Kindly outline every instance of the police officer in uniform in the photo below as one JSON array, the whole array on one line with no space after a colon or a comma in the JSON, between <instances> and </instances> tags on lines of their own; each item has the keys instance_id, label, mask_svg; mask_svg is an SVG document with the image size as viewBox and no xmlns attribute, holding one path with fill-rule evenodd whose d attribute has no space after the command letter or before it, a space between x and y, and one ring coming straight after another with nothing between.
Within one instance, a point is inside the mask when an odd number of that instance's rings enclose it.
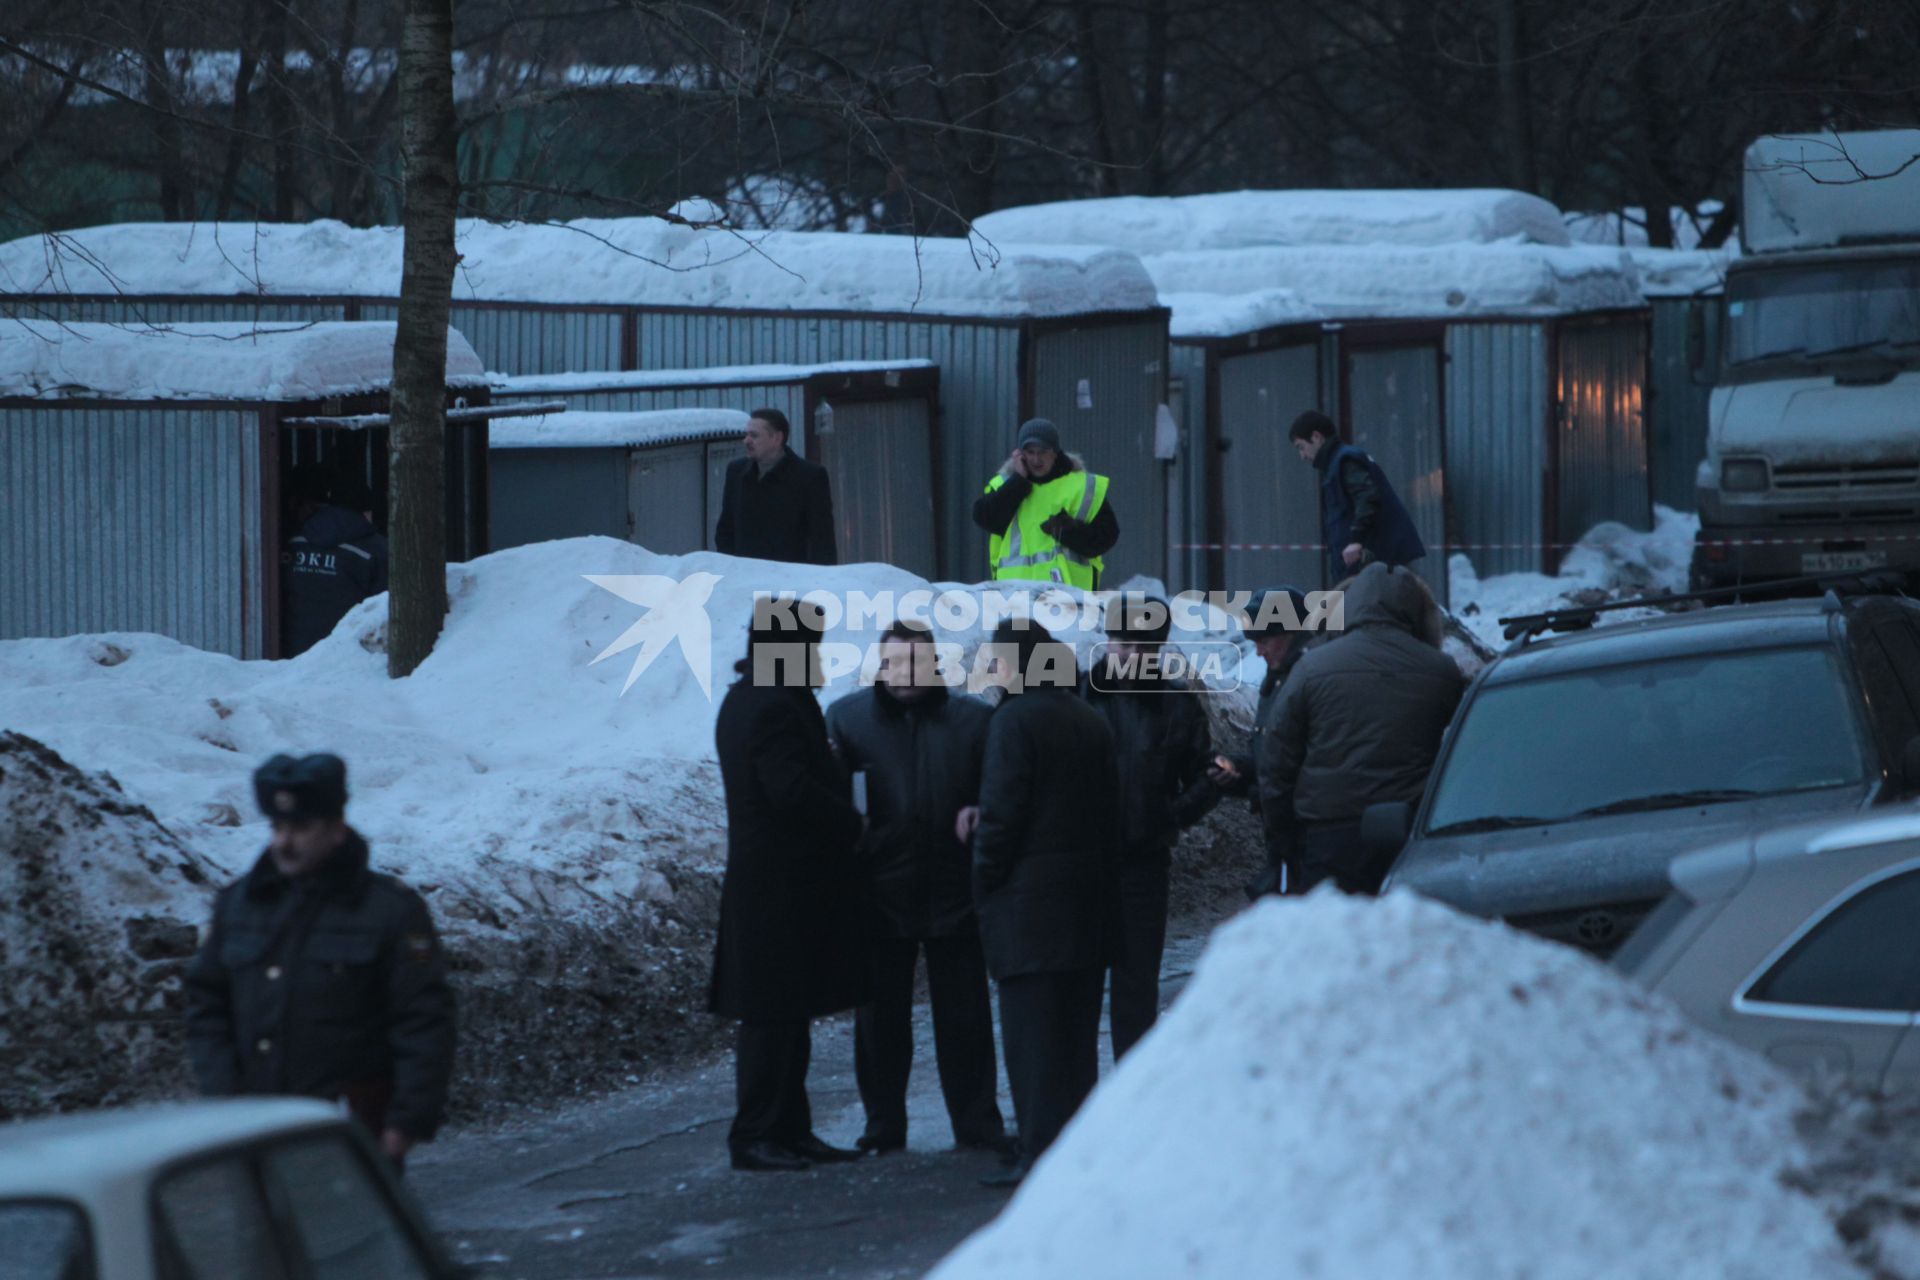
<instances>
[{"instance_id":1,"label":"police officer in uniform","mask_svg":"<svg viewBox=\"0 0 1920 1280\"><path fill-rule=\"evenodd\" d=\"M972 513L975 524L989 534L990 576L996 580L1050 582L1096 591L1104 566L1103 557L1118 541L1120 525L1108 496L1109 478L1089 471L1078 457L1062 452L1059 432L1050 420L1035 418L1022 425L1015 449L975 502Z\"/></svg>"},{"instance_id":2,"label":"police officer in uniform","mask_svg":"<svg viewBox=\"0 0 1920 1280\"><path fill-rule=\"evenodd\" d=\"M334 755L276 755L255 772L256 800L271 823L270 843L247 875L218 894L208 934L185 979L187 1048L197 1084L206 1095L302 1095L340 1102L398 1165L415 1144L432 1138L443 1120L455 1048L454 1002L439 941L424 899L397 879L371 870L367 843L345 822L346 768Z\"/></svg>"}]
</instances>

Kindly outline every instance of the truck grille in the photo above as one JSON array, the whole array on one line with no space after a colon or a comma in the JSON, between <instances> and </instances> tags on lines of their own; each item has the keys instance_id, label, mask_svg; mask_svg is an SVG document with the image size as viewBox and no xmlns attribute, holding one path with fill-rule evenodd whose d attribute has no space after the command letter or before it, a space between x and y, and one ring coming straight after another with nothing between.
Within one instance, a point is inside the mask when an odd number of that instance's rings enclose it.
<instances>
[{"instance_id":1,"label":"truck grille","mask_svg":"<svg viewBox=\"0 0 1920 1280\"><path fill-rule=\"evenodd\" d=\"M1777 513L1776 520L1782 524L1854 524L1910 521L1920 517L1920 508L1895 508L1863 511L1811 510Z\"/></svg>"},{"instance_id":2,"label":"truck grille","mask_svg":"<svg viewBox=\"0 0 1920 1280\"><path fill-rule=\"evenodd\" d=\"M1831 490L1852 491L1911 486L1920 483L1920 464L1912 460L1892 463L1828 466L1780 466L1773 469L1773 485L1778 490Z\"/></svg>"},{"instance_id":3,"label":"truck grille","mask_svg":"<svg viewBox=\"0 0 1920 1280\"><path fill-rule=\"evenodd\" d=\"M1609 903L1558 911L1506 917L1506 924L1548 939L1577 947L1603 959L1611 957L1659 904L1660 899L1651 899Z\"/></svg>"}]
</instances>

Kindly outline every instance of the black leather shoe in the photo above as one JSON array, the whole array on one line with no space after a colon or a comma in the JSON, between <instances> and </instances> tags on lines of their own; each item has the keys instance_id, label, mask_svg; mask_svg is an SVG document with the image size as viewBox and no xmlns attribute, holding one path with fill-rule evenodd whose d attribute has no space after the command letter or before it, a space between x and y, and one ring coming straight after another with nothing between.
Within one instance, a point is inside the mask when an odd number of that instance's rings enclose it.
<instances>
[{"instance_id":1,"label":"black leather shoe","mask_svg":"<svg viewBox=\"0 0 1920 1280\"><path fill-rule=\"evenodd\" d=\"M906 1145L904 1137L898 1137L869 1134L864 1134L856 1140L856 1147L862 1151L869 1151L882 1155L903 1150Z\"/></svg>"},{"instance_id":2,"label":"black leather shoe","mask_svg":"<svg viewBox=\"0 0 1920 1280\"><path fill-rule=\"evenodd\" d=\"M978 1181L980 1186L998 1189L1008 1189L1017 1188L1022 1182L1028 1170L1024 1165L1016 1165L981 1177Z\"/></svg>"},{"instance_id":3,"label":"black leather shoe","mask_svg":"<svg viewBox=\"0 0 1920 1280\"><path fill-rule=\"evenodd\" d=\"M772 1142L756 1142L731 1152L732 1169L747 1171L803 1171L811 1167L811 1162L788 1148Z\"/></svg>"},{"instance_id":4,"label":"black leather shoe","mask_svg":"<svg viewBox=\"0 0 1920 1280\"><path fill-rule=\"evenodd\" d=\"M970 1151L987 1151L997 1153L1003 1156L1016 1153L1018 1149L1018 1140L1017 1135L1003 1131L997 1134L957 1139L955 1145L957 1150Z\"/></svg>"},{"instance_id":5,"label":"black leather shoe","mask_svg":"<svg viewBox=\"0 0 1920 1280\"><path fill-rule=\"evenodd\" d=\"M815 1135L810 1134L803 1140L794 1144L792 1150L804 1159L817 1163L840 1163L857 1161L864 1158L865 1151L833 1147Z\"/></svg>"}]
</instances>

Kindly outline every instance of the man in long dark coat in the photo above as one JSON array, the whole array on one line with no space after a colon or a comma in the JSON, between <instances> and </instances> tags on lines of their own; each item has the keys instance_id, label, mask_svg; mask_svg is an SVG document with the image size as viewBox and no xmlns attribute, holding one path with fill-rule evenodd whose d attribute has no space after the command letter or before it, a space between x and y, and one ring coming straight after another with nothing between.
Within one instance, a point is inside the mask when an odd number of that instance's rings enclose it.
<instances>
[{"instance_id":1,"label":"man in long dark coat","mask_svg":"<svg viewBox=\"0 0 1920 1280\"><path fill-rule=\"evenodd\" d=\"M758 602L747 655L718 712L716 742L728 813L728 849L710 999L710 1011L739 1021L736 1049L737 1113L727 1141L735 1169L796 1171L817 1162L857 1159L861 1153L831 1147L814 1134L805 1083L810 1057L810 1019L860 1006L869 1000L868 924L862 907L855 850L863 828L847 777L831 753L821 710L815 699L817 621L784 630L764 602ZM785 617L789 623L805 617L810 609L801 603Z\"/></svg>"},{"instance_id":2,"label":"man in long dark coat","mask_svg":"<svg viewBox=\"0 0 1920 1280\"><path fill-rule=\"evenodd\" d=\"M746 456L729 463L723 479L721 509L715 528L714 548L722 553L758 559L827 565L839 563L829 474L825 468L795 453L790 446L791 427L785 415L775 408L754 409L743 437Z\"/></svg>"},{"instance_id":3,"label":"man in long dark coat","mask_svg":"<svg viewBox=\"0 0 1920 1280\"><path fill-rule=\"evenodd\" d=\"M978 821L973 843L973 889L989 971L998 984L1004 1052L1020 1138L1020 1164L982 1181L996 1186L1014 1186L1056 1137L1097 1082L1099 1024L1118 841L1119 795L1112 733L1103 717L1077 695L1077 671L1072 648L1051 638L1038 624L1006 624L994 633L997 652L1018 674L989 727Z\"/></svg>"}]
</instances>

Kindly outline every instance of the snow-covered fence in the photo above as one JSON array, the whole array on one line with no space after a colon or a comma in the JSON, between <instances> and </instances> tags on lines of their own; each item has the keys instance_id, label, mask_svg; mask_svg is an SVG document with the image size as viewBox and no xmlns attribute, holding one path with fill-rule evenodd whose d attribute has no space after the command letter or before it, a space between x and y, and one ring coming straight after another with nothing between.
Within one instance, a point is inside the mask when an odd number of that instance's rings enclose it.
<instances>
[{"instance_id":1,"label":"snow-covered fence","mask_svg":"<svg viewBox=\"0 0 1920 1280\"><path fill-rule=\"evenodd\" d=\"M286 535L281 488L294 465L312 460L364 473L375 496L376 523L386 504L386 429L347 420L385 411L394 337L393 324L326 322L260 327L251 322L135 326L0 320L0 564L0 639L105 632L156 632L208 650L244 657L278 656L280 547ZM464 560L486 550L484 431L456 425L447 434L449 557ZM490 391L476 355L457 331L449 333L448 396L473 408L485 405Z\"/></svg>"}]
</instances>

